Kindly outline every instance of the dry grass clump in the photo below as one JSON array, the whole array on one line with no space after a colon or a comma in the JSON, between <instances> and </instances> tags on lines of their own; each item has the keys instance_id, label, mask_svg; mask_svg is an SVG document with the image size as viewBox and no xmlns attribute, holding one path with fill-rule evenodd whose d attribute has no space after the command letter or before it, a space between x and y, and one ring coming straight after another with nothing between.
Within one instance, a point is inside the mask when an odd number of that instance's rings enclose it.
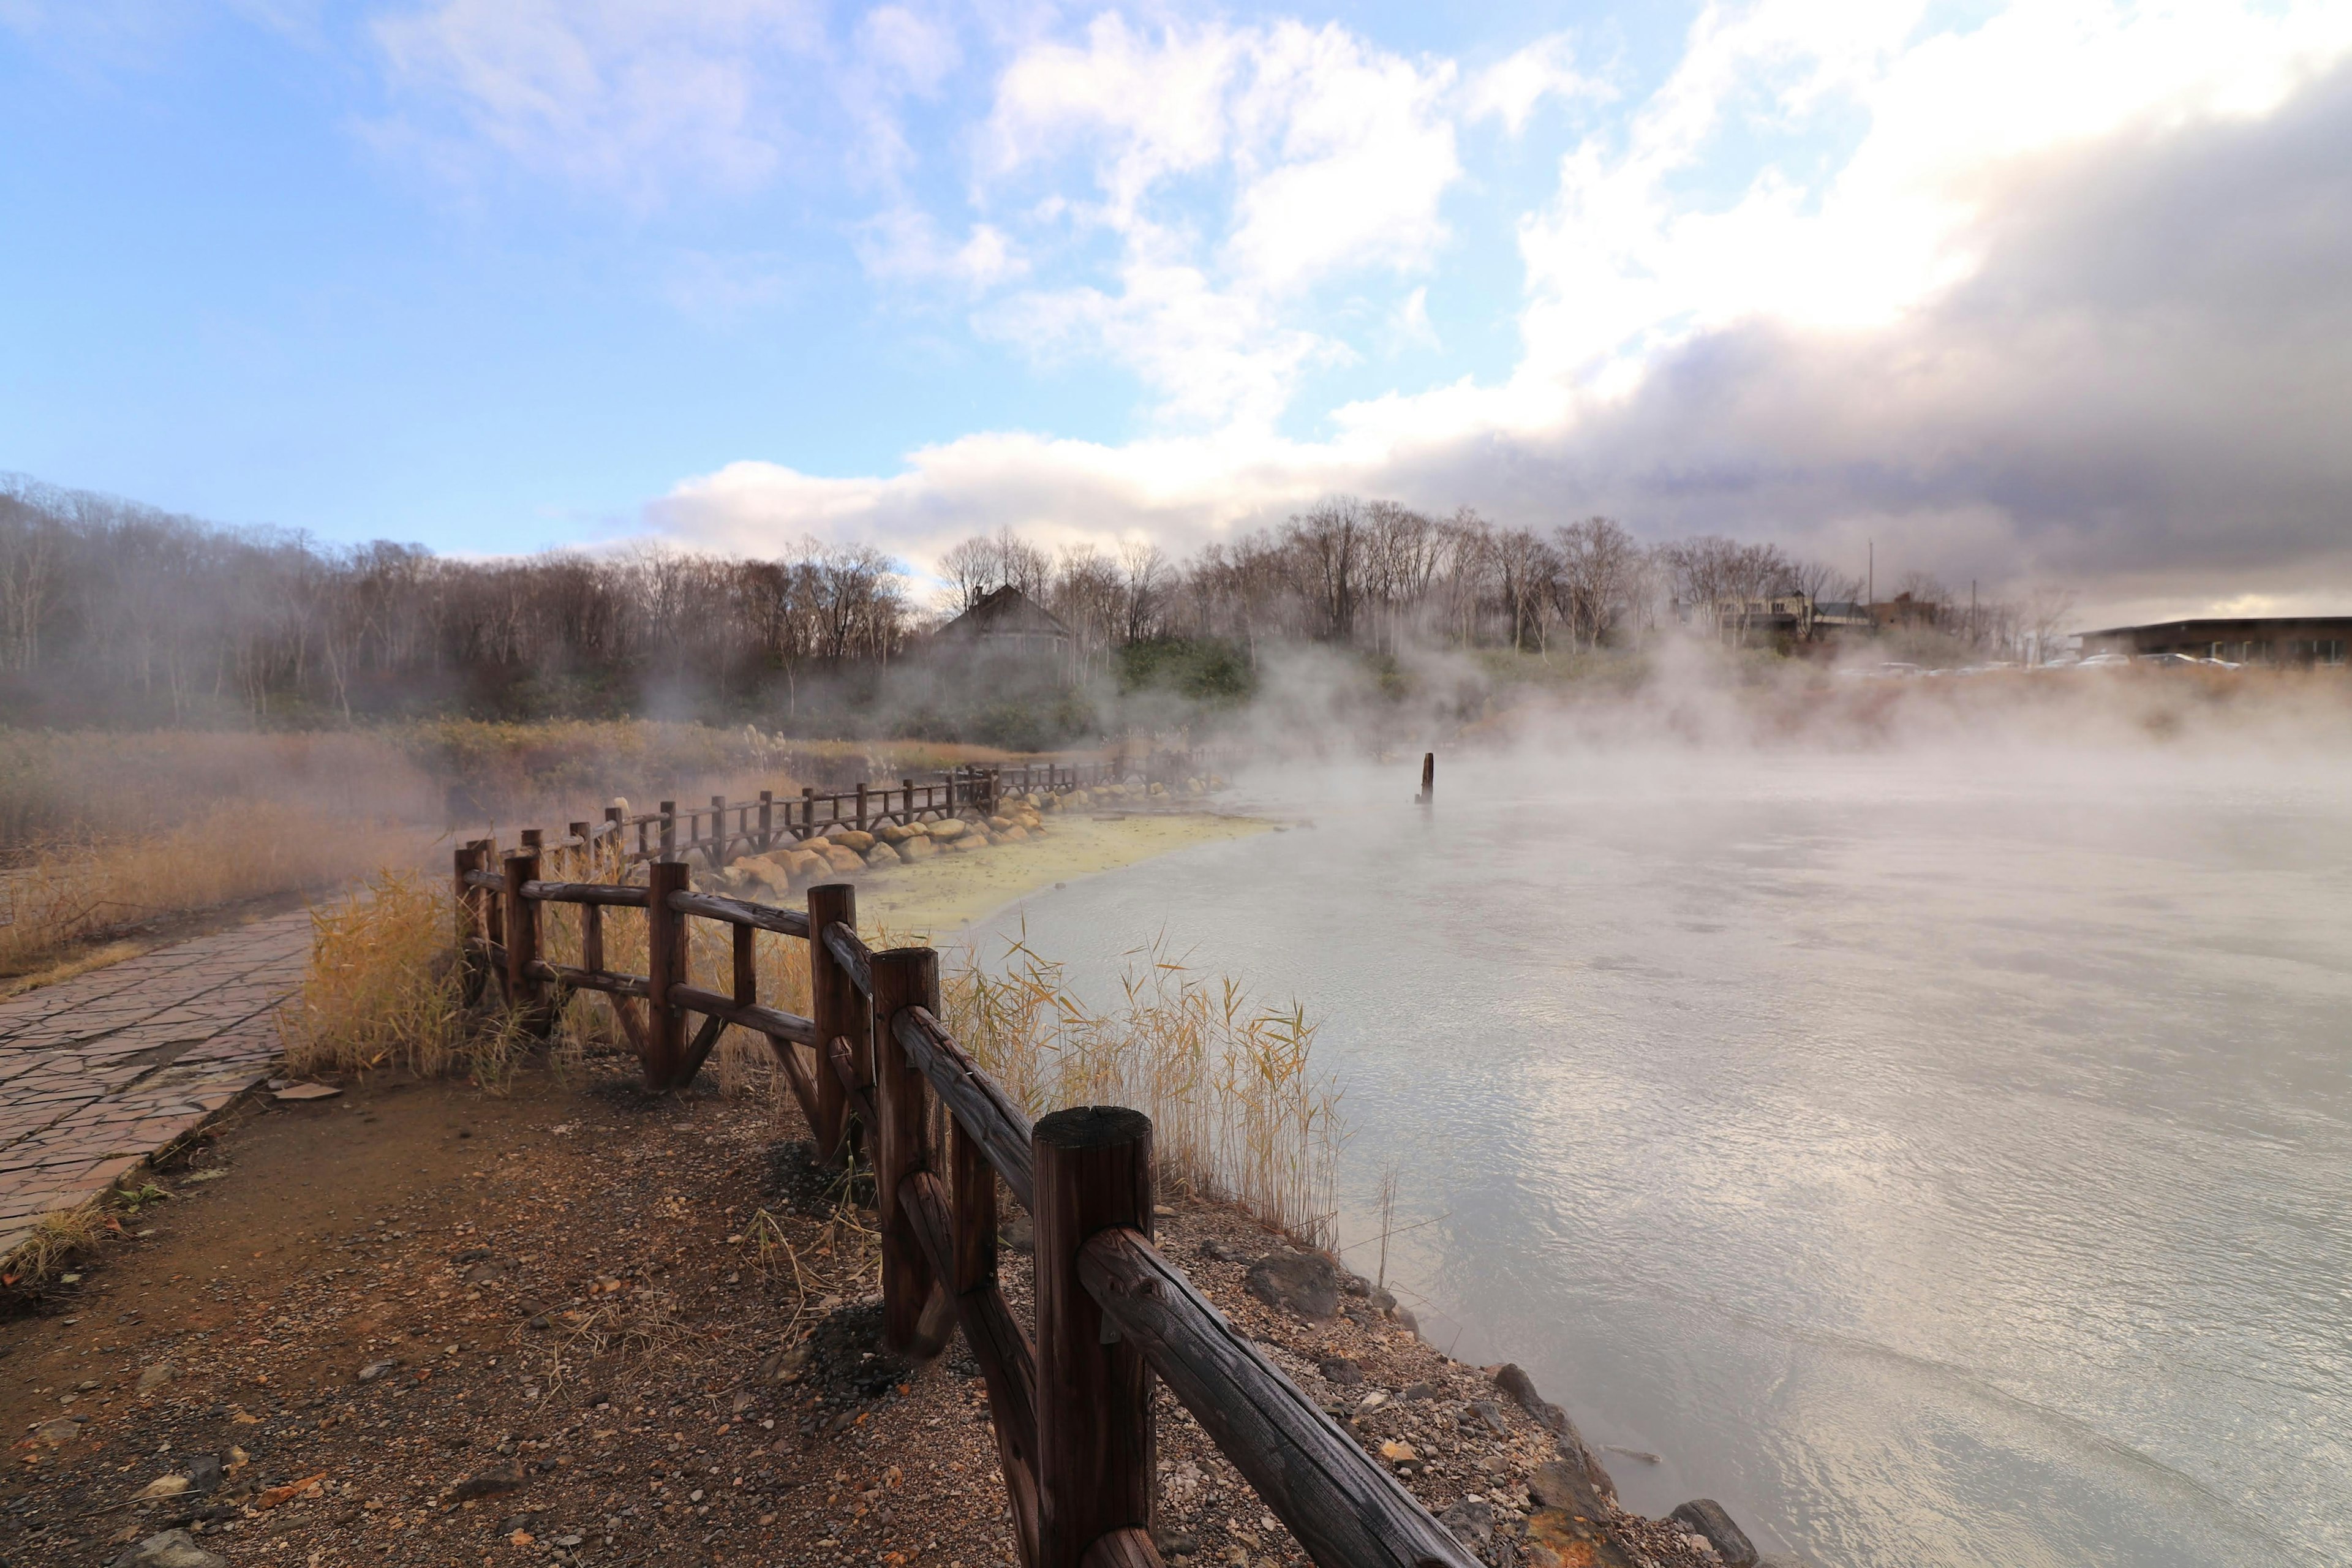
<instances>
[{"instance_id":1,"label":"dry grass clump","mask_svg":"<svg viewBox=\"0 0 2352 1568\"><path fill-rule=\"evenodd\" d=\"M33 1295L65 1270L76 1256L96 1247L105 1236L105 1217L97 1203L47 1215L8 1257L0 1260L0 1289L24 1296Z\"/></svg>"},{"instance_id":2,"label":"dry grass clump","mask_svg":"<svg viewBox=\"0 0 2352 1568\"><path fill-rule=\"evenodd\" d=\"M463 974L457 959L455 899L446 880L396 869L381 869L359 889L313 909L313 952L304 980L280 1016L289 1069L297 1074L394 1068L420 1075L436 1075L473 1058L506 1031L478 1028L466 1005Z\"/></svg>"},{"instance_id":3,"label":"dry grass clump","mask_svg":"<svg viewBox=\"0 0 2352 1568\"><path fill-rule=\"evenodd\" d=\"M1337 1087L1311 1068L1312 1026L1296 1005L1286 1012L1261 1008L1235 981L1203 977L1168 955L1163 941L1131 954L1118 1005L1099 1012L1085 1006L1070 990L1063 968L1015 940L994 972L969 955L944 981L942 1002L950 1031L1031 1115L1070 1105L1116 1102L1150 1115L1162 1181L1237 1203L1252 1215L1314 1245L1329 1245L1336 1159L1343 1136Z\"/></svg>"}]
</instances>

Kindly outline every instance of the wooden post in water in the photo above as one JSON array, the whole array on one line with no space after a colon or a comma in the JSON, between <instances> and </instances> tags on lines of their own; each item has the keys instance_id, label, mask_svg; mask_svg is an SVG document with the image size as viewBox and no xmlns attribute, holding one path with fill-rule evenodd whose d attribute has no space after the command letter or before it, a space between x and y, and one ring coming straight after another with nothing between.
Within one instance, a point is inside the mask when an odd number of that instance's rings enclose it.
<instances>
[{"instance_id":1,"label":"wooden post in water","mask_svg":"<svg viewBox=\"0 0 2352 1568\"><path fill-rule=\"evenodd\" d=\"M1155 1447L1149 1367L1137 1347L1122 1342L1078 1277L1078 1252L1089 1237L1108 1228L1128 1226L1150 1237L1153 1213L1152 1144L1150 1119L1130 1109L1096 1106L1066 1109L1040 1119L1034 1127L1035 1276L1034 1303L1042 1568L1077 1568L1097 1541L1114 1531L1151 1528Z\"/></svg>"},{"instance_id":2,"label":"wooden post in water","mask_svg":"<svg viewBox=\"0 0 2352 1568\"><path fill-rule=\"evenodd\" d=\"M670 896L689 889L689 868L681 860L662 859L648 866L647 937L648 941L648 1010L644 1079L647 1089L658 1091L672 1088L683 1068L686 1056L685 1013L668 1002L671 986L689 984L687 918L670 907Z\"/></svg>"},{"instance_id":3,"label":"wooden post in water","mask_svg":"<svg viewBox=\"0 0 2352 1568\"><path fill-rule=\"evenodd\" d=\"M908 1058L892 1031L892 1020L905 1009L918 1005L935 1012L939 1006L937 954L920 947L887 950L872 959L873 1094L878 1123L873 1157L881 1241L885 1342L891 1350L920 1359L937 1352L953 1326L952 1304L932 1269L899 1199L903 1185L929 1166L925 1132L931 1102L927 1079Z\"/></svg>"},{"instance_id":4,"label":"wooden post in water","mask_svg":"<svg viewBox=\"0 0 2352 1568\"><path fill-rule=\"evenodd\" d=\"M854 1059L861 1058L871 1009L825 942L825 932L834 922L856 929L855 887L846 883L827 883L807 889L811 1005L815 1036L815 1094L819 1124L812 1129L820 1161L834 1163L845 1154L846 1094L828 1058L834 1039L847 1039Z\"/></svg>"},{"instance_id":5,"label":"wooden post in water","mask_svg":"<svg viewBox=\"0 0 2352 1568\"><path fill-rule=\"evenodd\" d=\"M1426 805L1433 804L1433 782L1434 756L1433 752L1425 753L1422 767L1421 792L1416 797L1416 804Z\"/></svg>"}]
</instances>

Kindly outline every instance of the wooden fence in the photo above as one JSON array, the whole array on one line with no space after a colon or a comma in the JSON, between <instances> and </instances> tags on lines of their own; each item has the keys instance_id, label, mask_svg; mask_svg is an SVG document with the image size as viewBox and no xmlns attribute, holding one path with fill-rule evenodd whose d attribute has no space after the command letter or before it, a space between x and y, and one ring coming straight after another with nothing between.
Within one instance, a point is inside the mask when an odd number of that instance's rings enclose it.
<instances>
[{"instance_id":1,"label":"wooden fence","mask_svg":"<svg viewBox=\"0 0 2352 1568\"><path fill-rule=\"evenodd\" d=\"M1328 1568L1477 1568L1476 1560L1404 1487L1209 1303L1153 1244L1154 1172L1150 1120L1124 1107L1074 1107L1031 1121L940 1024L938 955L928 947L873 951L857 936L855 887L838 882L807 888L805 908L786 908L693 891L685 854L705 847L718 865L732 845L808 826L992 806L997 790L1076 786L1019 774L977 781L804 798L800 823L779 823L765 798L751 820L715 805L709 835L644 834L645 884L542 880L539 835L490 869L488 840L457 851L462 952L527 1019L549 1020L566 988L608 995L655 1090L684 1088L730 1024L766 1038L826 1161L838 1163L862 1145L874 1172L879 1217L885 1338L890 1349L919 1360L937 1353L958 1327L981 1370L1024 1568L1147 1568L1160 1562L1150 1533L1156 1498L1152 1380L1166 1384L1317 1563ZM1000 1187L1033 1216L1035 1266L1033 1329L1017 1321L997 1284ZM758 934L764 931L808 942L811 1018L759 1004ZM697 985L689 971L689 921L730 927L732 964L727 991ZM613 908L644 911L647 973L606 969L603 921ZM541 956L539 910L551 902L581 908L582 963L557 965ZM596 835L581 823L561 847L578 854L647 819L674 829L676 816L622 820L617 811Z\"/></svg>"}]
</instances>

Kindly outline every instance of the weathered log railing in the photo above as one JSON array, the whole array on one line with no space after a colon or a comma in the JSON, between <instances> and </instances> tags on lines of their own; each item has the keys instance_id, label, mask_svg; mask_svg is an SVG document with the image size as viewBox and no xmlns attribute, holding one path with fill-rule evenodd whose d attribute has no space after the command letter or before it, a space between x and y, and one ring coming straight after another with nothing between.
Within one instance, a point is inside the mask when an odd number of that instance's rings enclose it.
<instances>
[{"instance_id":1,"label":"weathered log railing","mask_svg":"<svg viewBox=\"0 0 2352 1568\"><path fill-rule=\"evenodd\" d=\"M1152 1568L1155 1481L1152 1379L1166 1383L1317 1563L1328 1568L1475 1568L1475 1559L1390 1474L1222 1315L1153 1245L1152 1124L1139 1112L1115 1107L1069 1108L1032 1122L940 1023L938 956L927 947L872 951L857 935L854 887L838 883L808 888L804 910L693 892L684 860L652 861L644 886L541 879L543 844L529 841L491 871L486 840L457 852L457 882L467 960L498 977L510 1005L529 1019L548 1020L563 989L605 994L656 1090L688 1084L726 1026L766 1038L826 1161L839 1162L859 1142L874 1170L881 1240L885 1338L891 1349L919 1359L936 1354L958 1327L982 1377L1024 1568ZM999 1183L1034 1220L1034 1331L1017 1321L998 1285ZM808 941L812 1018L759 1004L756 936L763 931ZM688 922L697 919L732 928L731 973L725 992L692 983ZM611 909L643 910L649 973L640 977L604 967L604 918ZM580 908L582 963L560 966L541 957L539 910L551 902Z\"/></svg>"},{"instance_id":2,"label":"weathered log railing","mask_svg":"<svg viewBox=\"0 0 2352 1568\"><path fill-rule=\"evenodd\" d=\"M1023 764L1015 768L963 767L940 773L934 783L902 777L895 786L861 783L852 790L823 794L809 786L794 798L762 790L754 801L732 801L714 795L706 807L664 800L656 811L626 816L611 807L593 836L599 841L614 836L625 845L628 859L643 862L681 853L714 868L740 853L761 854L843 827L868 832L887 822L907 825L971 811L990 815L1009 794L1064 793L1120 781L1130 772L1126 761ZM1144 767L1144 777L1164 769Z\"/></svg>"}]
</instances>

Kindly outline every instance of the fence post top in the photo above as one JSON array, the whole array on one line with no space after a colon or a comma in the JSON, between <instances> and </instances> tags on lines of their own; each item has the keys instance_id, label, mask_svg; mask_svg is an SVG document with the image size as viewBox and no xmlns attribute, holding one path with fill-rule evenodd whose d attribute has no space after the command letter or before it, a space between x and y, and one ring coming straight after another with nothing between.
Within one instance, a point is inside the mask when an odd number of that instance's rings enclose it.
<instances>
[{"instance_id":1,"label":"fence post top","mask_svg":"<svg viewBox=\"0 0 2352 1568\"><path fill-rule=\"evenodd\" d=\"M1071 1107L1050 1113L1033 1124L1034 1142L1061 1151L1077 1151L1116 1146L1147 1141L1151 1133L1151 1120L1140 1111L1119 1106Z\"/></svg>"}]
</instances>

